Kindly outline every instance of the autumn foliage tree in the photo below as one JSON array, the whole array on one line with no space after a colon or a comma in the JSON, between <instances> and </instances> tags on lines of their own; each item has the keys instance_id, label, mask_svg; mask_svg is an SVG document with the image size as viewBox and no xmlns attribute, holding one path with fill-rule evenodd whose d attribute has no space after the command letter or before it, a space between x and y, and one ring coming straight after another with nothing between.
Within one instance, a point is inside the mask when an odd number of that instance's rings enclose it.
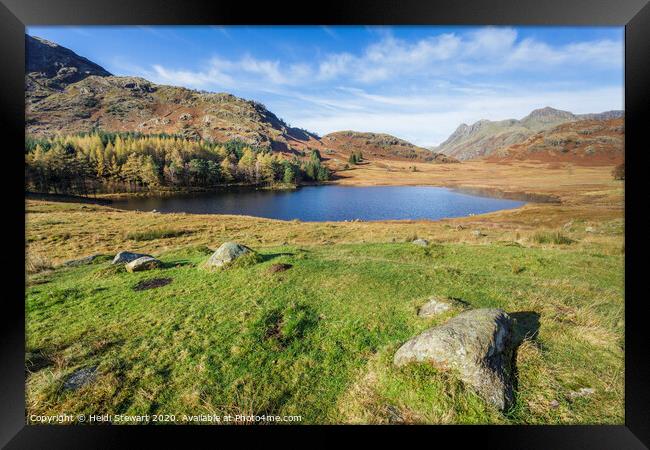
<instances>
[{"instance_id":1,"label":"autumn foliage tree","mask_svg":"<svg viewBox=\"0 0 650 450\"><path fill-rule=\"evenodd\" d=\"M98 192L132 192L165 188L183 189L192 188L207 188L213 186L232 183L258 185L272 185L276 183L297 183L302 180L325 181L330 178L330 171L322 165L320 153L315 149L307 158L287 160L280 157L268 148L256 147L239 140L233 140L222 143L205 140L192 140L181 136L161 134L147 135L136 133L109 133L98 131L90 133L41 139L27 137L25 150L26 174L26 188L41 192L88 194Z\"/></svg>"}]
</instances>

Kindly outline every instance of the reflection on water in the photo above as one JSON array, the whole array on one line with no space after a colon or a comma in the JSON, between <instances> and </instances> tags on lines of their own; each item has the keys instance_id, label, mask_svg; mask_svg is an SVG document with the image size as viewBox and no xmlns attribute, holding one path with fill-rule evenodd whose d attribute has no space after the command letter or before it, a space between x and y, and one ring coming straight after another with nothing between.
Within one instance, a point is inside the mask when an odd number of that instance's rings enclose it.
<instances>
[{"instance_id":1,"label":"reflection on water","mask_svg":"<svg viewBox=\"0 0 650 450\"><path fill-rule=\"evenodd\" d=\"M340 186L312 186L288 191L278 191L245 189L223 190L217 192L185 194L162 197L144 197L115 200L111 206L122 209L166 212L179 212L203 214L238 214L286 220L298 219L304 221L339 221L359 219L364 220L437 219L466 216L522 206L525 202L465 194L440 187L398 186L348 187Z\"/></svg>"}]
</instances>

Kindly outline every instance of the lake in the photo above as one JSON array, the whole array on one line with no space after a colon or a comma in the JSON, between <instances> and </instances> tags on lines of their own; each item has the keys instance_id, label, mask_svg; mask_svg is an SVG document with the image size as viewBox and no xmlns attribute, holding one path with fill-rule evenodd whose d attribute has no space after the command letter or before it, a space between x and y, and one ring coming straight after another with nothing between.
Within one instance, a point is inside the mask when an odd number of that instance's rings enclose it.
<instances>
[{"instance_id":1,"label":"lake","mask_svg":"<svg viewBox=\"0 0 650 450\"><path fill-rule=\"evenodd\" d=\"M286 220L298 219L304 221L341 221L358 219L363 220L436 219L460 217L519 207L526 202L466 194L446 188L422 186L388 186L352 187L327 185L302 187L295 190L278 191L246 189L222 190L217 192L184 194L156 197L135 197L113 201L111 206L122 209L148 211L156 210L162 213L181 212L199 214L234 214Z\"/></svg>"}]
</instances>

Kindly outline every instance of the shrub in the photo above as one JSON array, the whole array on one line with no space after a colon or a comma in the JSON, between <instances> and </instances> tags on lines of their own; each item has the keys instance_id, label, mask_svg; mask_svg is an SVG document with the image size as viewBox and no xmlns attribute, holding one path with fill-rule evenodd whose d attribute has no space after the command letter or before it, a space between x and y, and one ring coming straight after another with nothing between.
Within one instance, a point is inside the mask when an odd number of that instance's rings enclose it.
<instances>
[{"instance_id":1,"label":"shrub","mask_svg":"<svg viewBox=\"0 0 650 450\"><path fill-rule=\"evenodd\" d=\"M575 241L567 236L563 234L559 231L553 232L538 232L534 234L532 238L534 242L541 244L546 244L550 243L558 245L568 245L574 243Z\"/></svg>"},{"instance_id":2,"label":"shrub","mask_svg":"<svg viewBox=\"0 0 650 450\"><path fill-rule=\"evenodd\" d=\"M624 180L625 178L625 165L626 164L622 163L616 166L615 166L613 170L612 171L612 175L615 180Z\"/></svg>"}]
</instances>

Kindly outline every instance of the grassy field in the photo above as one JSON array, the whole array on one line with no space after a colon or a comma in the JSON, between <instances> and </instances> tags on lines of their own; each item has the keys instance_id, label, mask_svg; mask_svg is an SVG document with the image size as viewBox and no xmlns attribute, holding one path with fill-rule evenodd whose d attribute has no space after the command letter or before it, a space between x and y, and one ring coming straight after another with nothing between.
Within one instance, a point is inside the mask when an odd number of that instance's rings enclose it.
<instances>
[{"instance_id":1,"label":"grassy field","mask_svg":"<svg viewBox=\"0 0 650 450\"><path fill-rule=\"evenodd\" d=\"M601 168L575 168L569 177L564 169L527 187L528 191L561 196L562 204L531 204L519 209L453 220L332 223L287 222L249 217L143 213L90 205L30 201L26 203L27 240L26 345L29 356L27 379L27 414L83 413L142 414L255 414L300 415L305 423L624 423L623 183L607 180ZM449 318L458 311L433 319L418 318L415 311L433 294L461 299L471 307L500 307L516 316L529 334L517 351L517 394L515 407L505 415L490 407L451 374L422 365L396 369L391 364L393 353L409 337ZM124 250L151 252L166 264L162 269L136 274L114 269L105 261L77 268L60 266L65 259ZM235 240L260 251L262 263L217 272L201 270L200 264L225 240ZM96 367L96 380L76 392L64 389L65 380L79 368ZM519 175L501 179L500 189L516 189L528 169L519 168ZM151 290L135 290L139 282L163 277L168 284ZM269 268L278 262L293 265L287 271L273 273ZM408 242L418 236L432 242L426 249ZM581 388L595 389L591 395L574 397ZM499 187L495 178L474 185ZM472 232L478 228L487 236L476 238ZM432 174L429 183L439 184Z\"/></svg>"}]
</instances>

